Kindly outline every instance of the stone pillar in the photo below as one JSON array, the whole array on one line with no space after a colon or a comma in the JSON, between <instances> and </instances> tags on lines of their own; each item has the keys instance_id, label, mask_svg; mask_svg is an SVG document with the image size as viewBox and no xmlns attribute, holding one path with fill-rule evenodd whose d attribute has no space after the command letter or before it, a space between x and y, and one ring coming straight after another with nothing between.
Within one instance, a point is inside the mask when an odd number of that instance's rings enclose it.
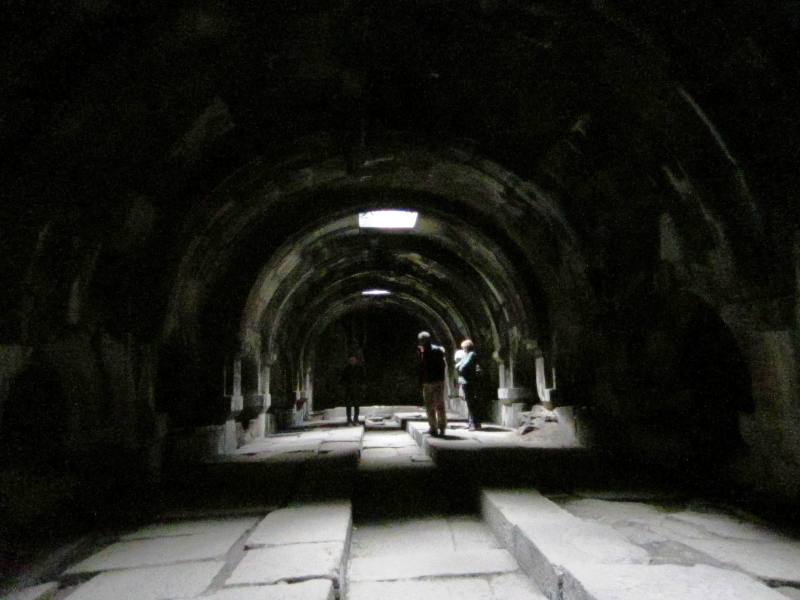
<instances>
[{"instance_id":1,"label":"stone pillar","mask_svg":"<svg viewBox=\"0 0 800 600\"><path fill-rule=\"evenodd\" d=\"M248 356L242 360L242 385L243 409L240 418L245 429L245 439L251 439L263 438L266 433L266 411L268 407L266 399L263 393L261 362L260 355L254 357Z\"/></svg>"},{"instance_id":2,"label":"stone pillar","mask_svg":"<svg viewBox=\"0 0 800 600\"><path fill-rule=\"evenodd\" d=\"M223 436L223 440L220 446L225 453L234 451L238 447L236 428L236 419L242 411L244 406L244 399L242 393L242 363L240 357L237 357L225 365L226 381L226 386L225 393L231 394L225 398L229 402L230 410L224 425ZM228 369L230 369L230 378L229 383L227 378Z\"/></svg>"}]
</instances>

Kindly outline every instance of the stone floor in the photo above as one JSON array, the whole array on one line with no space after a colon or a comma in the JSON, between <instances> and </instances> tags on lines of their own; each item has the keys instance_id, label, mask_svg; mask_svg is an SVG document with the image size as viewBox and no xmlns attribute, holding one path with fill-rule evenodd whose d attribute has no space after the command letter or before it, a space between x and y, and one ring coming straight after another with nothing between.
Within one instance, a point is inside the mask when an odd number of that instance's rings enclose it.
<instances>
[{"instance_id":1,"label":"stone floor","mask_svg":"<svg viewBox=\"0 0 800 600\"><path fill-rule=\"evenodd\" d=\"M492 486L470 475L478 464L491 471L492 462L527 445L536 465L542 448L568 450L549 429L536 444L498 426L472 433L456 421L443 438L429 438L426 424L409 411L398 417L384 415L366 428L325 421L249 444L213 463L214 469L233 473L234 479L261 474L250 486L275 486L274 473L281 473L280 484L288 490L271 505L258 502L166 513L152 522L114 532L92 546L76 545L68 565L24 586L10 587L2 598L17 600L201 600L389 600L457 598L465 600L598 600L671 599L782 600L800 597L800 542L739 510L688 498L630 491L575 489L560 492Z\"/></svg>"}]
</instances>

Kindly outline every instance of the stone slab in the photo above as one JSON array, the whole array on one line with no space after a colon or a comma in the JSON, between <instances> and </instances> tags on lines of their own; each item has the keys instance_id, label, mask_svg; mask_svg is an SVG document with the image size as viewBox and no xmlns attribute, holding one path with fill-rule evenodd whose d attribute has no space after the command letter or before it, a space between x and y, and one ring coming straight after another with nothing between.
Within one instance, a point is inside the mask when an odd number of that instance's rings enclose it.
<instances>
[{"instance_id":1,"label":"stone slab","mask_svg":"<svg viewBox=\"0 0 800 600\"><path fill-rule=\"evenodd\" d=\"M58 584L55 582L50 582L14 591L2 597L2 600L51 600L58 589Z\"/></svg>"},{"instance_id":2,"label":"stone slab","mask_svg":"<svg viewBox=\"0 0 800 600\"><path fill-rule=\"evenodd\" d=\"M414 554L387 554L383 556L354 558L349 565L349 581L384 581L425 577L438 577L492 574L516 571L518 566L511 555L504 549L485 549L461 552L418 552Z\"/></svg>"},{"instance_id":3,"label":"stone slab","mask_svg":"<svg viewBox=\"0 0 800 600\"><path fill-rule=\"evenodd\" d=\"M364 437L363 444L363 449L374 448L388 448L411 447L415 447L416 444L406 431L390 431L392 432L370 433Z\"/></svg>"},{"instance_id":4,"label":"stone slab","mask_svg":"<svg viewBox=\"0 0 800 600\"><path fill-rule=\"evenodd\" d=\"M415 554L423 547L429 551L450 552L500 548L498 541L486 525L475 516L455 516L453 517L435 517L401 520L358 526L354 528L350 550L350 557L372 557L387 553L396 554Z\"/></svg>"},{"instance_id":5,"label":"stone slab","mask_svg":"<svg viewBox=\"0 0 800 600\"><path fill-rule=\"evenodd\" d=\"M247 547L287 545L288 544L326 542L344 542L348 539L352 522L352 509L350 501L335 501L285 508L272 512L259 523L247 540Z\"/></svg>"},{"instance_id":6,"label":"stone slab","mask_svg":"<svg viewBox=\"0 0 800 600\"><path fill-rule=\"evenodd\" d=\"M512 545L513 553L523 570L530 575L545 594L555 597L560 589L563 571L574 564L589 563L608 565L613 564L648 564L649 556L645 550L629 542L610 526L573 518L567 519L528 521L522 522L514 528Z\"/></svg>"},{"instance_id":7,"label":"stone slab","mask_svg":"<svg viewBox=\"0 0 800 600\"><path fill-rule=\"evenodd\" d=\"M338 581L341 573L344 553L344 544L340 542L328 543L294 544L249 550L228 579L225 585L248 585L271 584L283 581L293 581L317 578L325 578Z\"/></svg>"},{"instance_id":8,"label":"stone slab","mask_svg":"<svg viewBox=\"0 0 800 600\"><path fill-rule=\"evenodd\" d=\"M378 523L356 526L353 531L350 552L350 556L354 558L362 558L377 557L384 554L415 554L422 548L433 551L451 552L455 550L451 530L444 518L438 517L429 517L405 520L396 520Z\"/></svg>"},{"instance_id":9,"label":"stone slab","mask_svg":"<svg viewBox=\"0 0 800 600\"><path fill-rule=\"evenodd\" d=\"M485 523L475 517L466 516L448 518L447 521L451 531L454 545L456 551L470 550L481 548L500 548L502 547L497 539L492 533Z\"/></svg>"},{"instance_id":10,"label":"stone slab","mask_svg":"<svg viewBox=\"0 0 800 600\"><path fill-rule=\"evenodd\" d=\"M795 600L800 600L800 589L793 587L777 587L776 590L786 597Z\"/></svg>"},{"instance_id":11,"label":"stone slab","mask_svg":"<svg viewBox=\"0 0 800 600\"><path fill-rule=\"evenodd\" d=\"M696 526L703 532L707 532L720 537L758 541L781 542L791 542L790 538L760 523L756 522L755 518L748 520L719 512L712 512L682 511L669 514L669 520L683 521Z\"/></svg>"},{"instance_id":12,"label":"stone slab","mask_svg":"<svg viewBox=\"0 0 800 600\"><path fill-rule=\"evenodd\" d=\"M574 564L564 573L563 600L677 600L786 600L782 594L739 572L701 565L691 567L671 565L618 565Z\"/></svg>"},{"instance_id":13,"label":"stone slab","mask_svg":"<svg viewBox=\"0 0 800 600\"><path fill-rule=\"evenodd\" d=\"M79 587L69 595L69 600L165 600L193 598L203 593L209 586L214 578L224 566L224 562L212 562L208 561L166 566L145 568L101 573Z\"/></svg>"},{"instance_id":14,"label":"stone slab","mask_svg":"<svg viewBox=\"0 0 800 600\"><path fill-rule=\"evenodd\" d=\"M360 582L351 584L348 590L348 600L436 600L448 599L469 600L544 600L544 596L524 577L511 574L487 578L464 577L460 578L443 578L421 581Z\"/></svg>"},{"instance_id":15,"label":"stone slab","mask_svg":"<svg viewBox=\"0 0 800 600\"><path fill-rule=\"evenodd\" d=\"M752 575L771 582L800 583L800 542L771 529L755 520L751 521L715 510L693 511L668 511L655 505L642 503L586 499L564 503L565 508L576 515L611 524L631 542L649 547L653 551L674 548L672 561L668 551L665 556L653 556L659 562L674 562L705 563L714 566L733 566Z\"/></svg>"},{"instance_id":16,"label":"stone slab","mask_svg":"<svg viewBox=\"0 0 800 600\"><path fill-rule=\"evenodd\" d=\"M352 442L361 443L364 435L363 427L353 427L349 428L338 428L330 431L325 437L323 441L330 442Z\"/></svg>"},{"instance_id":17,"label":"stone slab","mask_svg":"<svg viewBox=\"0 0 800 600\"><path fill-rule=\"evenodd\" d=\"M229 519L219 518L217 519L185 520L151 525L141 528L136 531L121 537L120 541L166 537L174 537L190 535L205 534L235 535L237 539L248 529L256 523L255 519Z\"/></svg>"},{"instance_id":18,"label":"stone slab","mask_svg":"<svg viewBox=\"0 0 800 600\"><path fill-rule=\"evenodd\" d=\"M372 460L393 459L401 456L396 448L376 447L364 448L362 451L362 460Z\"/></svg>"},{"instance_id":19,"label":"stone slab","mask_svg":"<svg viewBox=\"0 0 800 600\"><path fill-rule=\"evenodd\" d=\"M318 456L322 457L326 456L332 456L351 455L355 457L359 456L361 452L361 445L359 442L343 441L326 441L321 444L318 450Z\"/></svg>"},{"instance_id":20,"label":"stone slab","mask_svg":"<svg viewBox=\"0 0 800 600\"><path fill-rule=\"evenodd\" d=\"M569 514L553 502L541 495L538 491L530 489L519 490L497 489L484 489L481 493L481 509L483 518L497 537L505 547L511 547L514 526L527 521L541 519L551 520L561 518L570 518Z\"/></svg>"},{"instance_id":21,"label":"stone slab","mask_svg":"<svg viewBox=\"0 0 800 600\"><path fill-rule=\"evenodd\" d=\"M325 579L316 579L292 584L282 583L271 585L249 586L224 589L210 595L201 596L203 600L335 600L335 595L332 581Z\"/></svg>"},{"instance_id":22,"label":"stone slab","mask_svg":"<svg viewBox=\"0 0 800 600\"><path fill-rule=\"evenodd\" d=\"M153 538L133 539L112 544L83 561L69 568L65 574L88 573L119 569L162 565L201 560L207 560L224 556L238 539L257 521L252 518L228 520L223 526L195 534Z\"/></svg>"},{"instance_id":23,"label":"stone slab","mask_svg":"<svg viewBox=\"0 0 800 600\"><path fill-rule=\"evenodd\" d=\"M720 562L728 564L754 576L770 582L789 583L800 583L800 544L787 542L780 543L745 540L734 540L719 538L691 538L682 536L678 539L684 544L708 555Z\"/></svg>"}]
</instances>

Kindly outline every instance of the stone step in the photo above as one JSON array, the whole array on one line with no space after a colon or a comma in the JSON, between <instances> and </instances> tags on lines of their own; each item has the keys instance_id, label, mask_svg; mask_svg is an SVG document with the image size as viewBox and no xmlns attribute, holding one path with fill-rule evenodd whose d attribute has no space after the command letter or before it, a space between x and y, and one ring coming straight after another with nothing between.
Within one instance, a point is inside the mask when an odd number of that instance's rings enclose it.
<instances>
[{"instance_id":1,"label":"stone step","mask_svg":"<svg viewBox=\"0 0 800 600\"><path fill-rule=\"evenodd\" d=\"M481 495L481 509L485 519L500 541L510 549L524 571L530 575L550 600L638 600L643 598L668 599L733 599L784 600L783 596L744 573L705 565L651 565L651 557L645 549L632 543L611 526L603 523L581 519L563 509L534 490L483 490Z\"/></svg>"}]
</instances>

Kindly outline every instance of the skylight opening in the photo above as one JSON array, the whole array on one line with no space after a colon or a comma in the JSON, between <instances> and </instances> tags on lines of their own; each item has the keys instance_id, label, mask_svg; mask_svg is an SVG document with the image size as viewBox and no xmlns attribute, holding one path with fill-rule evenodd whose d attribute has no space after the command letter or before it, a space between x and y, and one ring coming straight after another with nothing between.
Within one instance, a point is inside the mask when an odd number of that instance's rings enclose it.
<instances>
[{"instance_id":1,"label":"skylight opening","mask_svg":"<svg viewBox=\"0 0 800 600\"><path fill-rule=\"evenodd\" d=\"M392 293L388 290L382 289L370 289L362 291L362 295L367 296L382 296L389 295Z\"/></svg>"},{"instance_id":2,"label":"skylight opening","mask_svg":"<svg viewBox=\"0 0 800 600\"><path fill-rule=\"evenodd\" d=\"M396 229L411 229L415 227L418 216L418 212L405 210L391 210L381 210L359 213L359 228Z\"/></svg>"}]
</instances>

